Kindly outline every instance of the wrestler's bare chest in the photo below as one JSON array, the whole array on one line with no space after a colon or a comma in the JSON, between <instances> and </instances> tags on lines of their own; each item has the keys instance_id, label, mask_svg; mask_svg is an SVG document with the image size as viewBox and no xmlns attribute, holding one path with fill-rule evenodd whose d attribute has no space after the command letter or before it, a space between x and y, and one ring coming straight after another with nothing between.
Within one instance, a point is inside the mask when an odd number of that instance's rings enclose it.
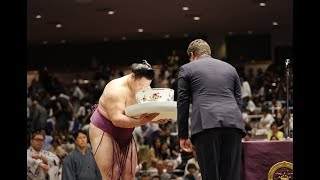
<instances>
[{"instance_id":1,"label":"wrestler's bare chest","mask_svg":"<svg viewBox=\"0 0 320 180\"><path fill-rule=\"evenodd\" d=\"M130 97L129 95L126 99L126 107L131 105L136 104L136 100L135 97Z\"/></svg>"}]
</instances>

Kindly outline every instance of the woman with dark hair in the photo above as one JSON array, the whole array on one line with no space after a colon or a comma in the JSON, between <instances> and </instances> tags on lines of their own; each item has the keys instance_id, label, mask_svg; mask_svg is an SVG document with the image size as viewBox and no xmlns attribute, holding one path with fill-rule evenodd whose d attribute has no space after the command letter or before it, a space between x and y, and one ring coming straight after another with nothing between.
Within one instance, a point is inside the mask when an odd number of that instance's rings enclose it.
<instances>
[{"instance_id":1,"label":"woman with dark hair","mask_svg":"<svg viewBox=\"0 0 320 180\"><path fill-rule=\"evenodd\" d=\"M162 160L161 153L161 147L162 143L160 138L158 137L154 139L152 147L150 147L148 154L149 158L148 161L149 159L148 165L150 166L152 163L152 161L155 162L159 161L157 160Z\"/></svg>"},{"instance_id":2,"label":"woman with dark hair","mask_svg":"<svg viewBox=\"0 0 320 180\"><path fill-rule=\"evenodd\" d=\"M89 128L89 135L93 150L95 155L95 159L100 170L103 179L134 179L137 162L137 155L135 141L132 134L135 127L142 125L151 121L159 114L157 113L144 114L137 118L132 118L124 114L126 107L137 103L136 102L135 93L143 89L151 89L150 84L154 77L154 71L151 66L144 59L143 63L135 63L131 65L132 72L129 74L113 80L106 85L100 98L96 109L91 117L91 122ZM168 120L164 120L159 123L164 123Z\"/></svg>"}]
</instances>

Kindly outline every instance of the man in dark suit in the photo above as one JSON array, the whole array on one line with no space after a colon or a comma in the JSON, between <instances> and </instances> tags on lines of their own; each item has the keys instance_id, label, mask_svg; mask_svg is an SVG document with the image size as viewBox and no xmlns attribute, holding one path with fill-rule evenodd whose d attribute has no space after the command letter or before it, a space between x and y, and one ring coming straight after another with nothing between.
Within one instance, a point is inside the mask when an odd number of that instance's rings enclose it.
<instances>
[{"instance_id":1,"label":"man in dark suit","mask_svg":"<svg viewBox=\"0 0 320 180\"><path fill-rule=\"evenodd\" d=\"M220 60L212 58L210 46L203 39L196 39L190 43L187 52L191 62L180 67L178 79L178 96L177 100L178 114L178 135L180 139L180 146L184 151L191 152L195 150L198 158L202 180L240 180L241 157L242 145L242 139L246 134L241 112L241 89L239 77L235 68L229 64ZM192 103L191 124L191 138L189 138L189 104Z\"/></svg>"}]
</instances>

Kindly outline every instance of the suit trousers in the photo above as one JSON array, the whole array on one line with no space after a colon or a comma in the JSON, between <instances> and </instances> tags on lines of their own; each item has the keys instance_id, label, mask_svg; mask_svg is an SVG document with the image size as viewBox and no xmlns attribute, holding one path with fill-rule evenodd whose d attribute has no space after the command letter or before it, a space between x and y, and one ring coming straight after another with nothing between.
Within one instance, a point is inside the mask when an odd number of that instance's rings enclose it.
<instances>
[{"instance_id":1,"label":"suit trousers","mask_svg":"<svg viewBox=\"0 0 320 180\"><path fill-rule=\"evenodd\" d=\"M196 152L197 158L199 163L202 180L240 180L241 161L242 145L242 137L241 130L236 128L211 128L213 129L208 129L196 134L192 135L191 139L193 145Z\"/></svg>"}]
</instances>

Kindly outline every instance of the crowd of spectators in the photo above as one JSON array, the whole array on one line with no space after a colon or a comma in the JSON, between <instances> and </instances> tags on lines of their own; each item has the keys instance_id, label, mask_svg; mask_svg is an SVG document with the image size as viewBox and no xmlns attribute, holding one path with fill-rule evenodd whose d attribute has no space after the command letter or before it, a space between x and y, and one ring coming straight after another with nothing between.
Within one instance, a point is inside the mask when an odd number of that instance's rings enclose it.
<instances>
[{"instance_id":1,"label":"crowd of spectators","mask_svg":"<svg viewBox=\"0 0 320 180\"><path fill-rule=\"evenodd\" d=\"M106 84L112 79L123 75L123 72L116 73L112 68L108 67L101 71L97 71L96 75L87 82L80 76L75 78L74 82L69 84L65 83L46 68L39 71L39 78L33 80L27 91L27 148L31 146L33 132L38 131L44 132L44 143L42 149L55 154L60 160L60 164L56 167L61 167L64 157L75 149L75 140L72 135L80 129L87 133L93 104L96 104ZM248 135L244 140L264 139L269 140L280 140L293 134L293 116L291 112L293 105L292 91L293 87L292 80L293 76L291 71L289 79L289 87L287 88L285 73L278 70L277 67L272 66L264 71L260 69L253 75L252 70L247 73L239 72L242 85L243 104L242 109L243 117ZM148 124L135 128L134 135L137 143L138 153L138 162L136 178L144 180L149 179L202 179L196 157L193 153L188 153L180 150L179 143L177 136L177 126L175 121L170 121L165 124ZM174 89L176 94L177 88L177 84L178 66L160 65L161 69L151 84L152 87L166 87ZM287 101L286 91L289 90L289 106L291 109L286 108ZM90 148L90 141L87 146ZM289 128L289 132L284 131Z\"/></svg>"}]
</instances>

